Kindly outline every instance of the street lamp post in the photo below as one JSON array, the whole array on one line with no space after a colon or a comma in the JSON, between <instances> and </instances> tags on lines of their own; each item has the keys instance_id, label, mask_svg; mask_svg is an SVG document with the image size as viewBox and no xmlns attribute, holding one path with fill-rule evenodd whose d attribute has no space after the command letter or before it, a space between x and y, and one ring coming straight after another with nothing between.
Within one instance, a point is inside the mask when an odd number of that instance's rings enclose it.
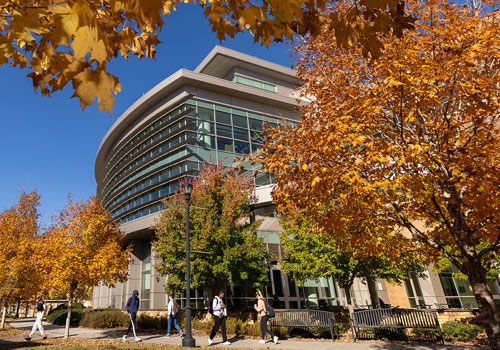
<instances>
[{"instance_id":1,"label":"street lamp post","mask_svg":"<svg viewBox=\"0 0 500 350\"><path fill-rule=\"evenodd\" d=\"M195 340L192 336L191 323L191 311L190 288L190 241L189 218L189 211L190 199L193 185L186 181L182 186L182 189L185 196L186 208L186 324L185 328L187 332L182 340L182 347L195 347Z\"/></svg>"}]
</instances>

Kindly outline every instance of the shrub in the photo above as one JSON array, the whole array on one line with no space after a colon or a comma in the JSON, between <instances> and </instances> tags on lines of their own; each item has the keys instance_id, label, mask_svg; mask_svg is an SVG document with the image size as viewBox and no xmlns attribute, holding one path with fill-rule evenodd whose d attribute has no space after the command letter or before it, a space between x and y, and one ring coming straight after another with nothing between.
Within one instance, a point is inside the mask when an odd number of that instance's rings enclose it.
<instances>
[{"instance_id":1,"label":"shrub","mask_svg":"<svg viewBox=\"0 0 500 350\"><path fill-rule=\"evenodd\" d=\"M85 312L79 326L98 329L107 328L125 327L128 326L129 320L129 316L120 310L106 309L90 310Z\"/></svg>"},{"instance_id":2,"label":"shrub","mask_svg":"<svg viewBox=\"0 0 500 350\"><path fill-rule=\"evenodd\" d=\"M67 317L67 304L61 304L56 308L50 311L47 316L47 322L58 325L65 325ZM84 310L82 304L78 303L74 303L72 306L72 310L70 322L70 326L74 327L79 325L81 320L83 316Z\"/></svg>"},{"instance_id":3,"label":"shrub","mask_svg":"<svg viewBox=\"0 0 500 350\"><path fill-rule=\"evenodd\" d=\"M435 329L416 328L411 330L411 334L416 337L421 338L438 338L439 336L439 331Z\"/></svg>"},{"instance_id":4,"label":"shrub","mask_svg":"<svg viewBox=\"0 0 500 350\"><path fill-rule=\"evenodd\" d=\"M163 316L161 317L155 317L145 314L139 314L137 318L137 326L139 329L156 330L166 330L167 328L167 318Z\"/></svg>"},{"instance_id":5,"label":"shrub","mask_svg":"<svg viewBox=\"0 0 500 350\"><path fill-rule=\"evenodd\" d=\"M484 332L483 328L474 324L467 324L460 322L447 322L442 325L443 336L446 341L460 341L465 342L473 340L477 338L479 334Z\"/></svg>"},{"instance_id":6,"label":"shrub","mask_svg":"<svg viewBox=\"0 0 500 350\"><path fill-rule=\"evenodd\" d=\"M339 335L342 335L346 333L350 330L350 325L347 323L341 322L337 322L336 325Z\"/></svg>"}]
</instances>

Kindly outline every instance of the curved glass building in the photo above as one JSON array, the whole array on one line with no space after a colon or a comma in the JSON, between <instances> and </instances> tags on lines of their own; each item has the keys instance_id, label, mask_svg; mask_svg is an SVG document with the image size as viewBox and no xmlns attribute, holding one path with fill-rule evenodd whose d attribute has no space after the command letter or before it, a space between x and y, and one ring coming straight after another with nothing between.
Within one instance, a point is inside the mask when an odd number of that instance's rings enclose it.
<instances>
[{"instance_id":1,"label":"curved glass building","mask_svg":"<svg viewBox=\"0 0 500 350\"><path fill-rule=\"evenodd\" d=\"M121 308L133 289L140 290L143 308L157 309L165 306L164 278L157 282L151 255L151 244L154 234L150 228L161 208L161 199L176 192L180 178L188 176L195 176L204 163L221 162L228 167L237 158L257 150L261 145L263 124L297 123L301 115L295 111L297 100L294 90L300 85L294 70L238 52L217 45L194 71L180 70L173 74L143 95L119 118L106 134L98 150L95 168L98 198L120 223L122 229L133 244L134 263L130 267L130 281L111 289L99 287L93 291L93 306ZM270 198L270 179L261 171L254 179L257 187L256 214L264 218L260 235L272 235L268 248L276 254L280 254L279 243L274 236L279 227ZM196 291L196 295L202 300L203 291ZM246 169L252 171L250 164Z\"/></svg>"}]
</instances>

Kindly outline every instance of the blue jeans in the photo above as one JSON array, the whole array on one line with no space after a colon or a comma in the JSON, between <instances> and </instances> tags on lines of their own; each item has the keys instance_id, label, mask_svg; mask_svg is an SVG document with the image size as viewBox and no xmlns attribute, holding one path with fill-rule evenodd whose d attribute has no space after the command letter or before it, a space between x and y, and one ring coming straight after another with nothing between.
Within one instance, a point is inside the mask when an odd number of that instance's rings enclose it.
<instances>
[{"instance_id":1,"label":"blue jeans","mask_svg":"<svg viewBox=\"0 0 500 350\"><path fill-rule=\"evenodd\" d=\"M180 333L182 333L182 331L180 327L177 323L177 315L175 314L171 314L168 320L167 336L168 335L170 335L171 328L172 324L173 324L176 330Z\"/></svg>"}]
</instances>

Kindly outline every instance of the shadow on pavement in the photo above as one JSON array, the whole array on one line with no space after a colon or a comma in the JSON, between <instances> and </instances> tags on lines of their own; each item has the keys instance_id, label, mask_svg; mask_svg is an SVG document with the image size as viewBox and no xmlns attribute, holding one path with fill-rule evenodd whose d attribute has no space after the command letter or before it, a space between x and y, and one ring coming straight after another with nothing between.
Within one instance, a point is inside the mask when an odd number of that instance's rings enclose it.
<instances>
[{"instance_id":1,"label":"shadow on pavement","mask_svg":"<svg viewBox=\"0 0 500 350\"><path fill-rule=\"evenodd\" d=\"M381 350L412 350L416 349L421 350L452 350L450 349L457 350L469 350L476 347L471 346L471 347L458 346L449 344L450 345L444 344L446 345L436 344L400 343L386 343L384 344L372 344L372 349ZM476 349L481 349L480 347Z\"/></svg>"},{"instance_id":2,"label":"shadow on pavement","mask_svg":"<svg viewBox=\"0 0 500 350\"><path fill-rule=\"evenodd\" d=\"M30 347L46 346L48 344L40 343L42 342L30 341L18 341L20 342L0 339L0 349L4 350L19 349Z\"/></svg>"}]
</instances>

